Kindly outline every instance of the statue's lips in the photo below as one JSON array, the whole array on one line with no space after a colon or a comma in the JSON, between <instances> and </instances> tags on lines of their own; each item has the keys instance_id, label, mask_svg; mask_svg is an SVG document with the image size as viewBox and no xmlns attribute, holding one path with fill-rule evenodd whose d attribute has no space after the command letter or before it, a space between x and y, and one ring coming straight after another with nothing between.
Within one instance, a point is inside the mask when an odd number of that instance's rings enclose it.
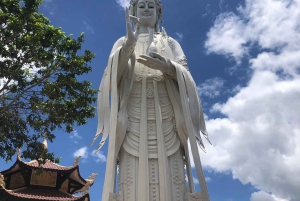
<instances>
[{"instance_id":1,"label":"statue's lips","mask_svg":"<svg viewBox=\"0 0 300 201\"><path fill-rule=\"evenodd\" d=\"M151 14L142 14L142 16L146 16L147 17L151 16Z\"/></svg>"}]
</instances>

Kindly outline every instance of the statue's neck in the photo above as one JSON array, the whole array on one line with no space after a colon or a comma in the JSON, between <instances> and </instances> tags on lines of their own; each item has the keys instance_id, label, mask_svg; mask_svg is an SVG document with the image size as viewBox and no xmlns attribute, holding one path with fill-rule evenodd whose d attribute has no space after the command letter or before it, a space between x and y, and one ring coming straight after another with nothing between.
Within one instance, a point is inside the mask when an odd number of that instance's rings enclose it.
<instances>
[{"instance_id":1,"label":"statue's neck","mask_svg":"<svg viewBox=\"0 0 300 201\"><path fill-rule=\"evenodd\" d=\"M155 29L153 28L155 27L144 26L140 26L140 28L139 32L142 33L149 33L149 28Z\"/></svg>"}]
</instances>

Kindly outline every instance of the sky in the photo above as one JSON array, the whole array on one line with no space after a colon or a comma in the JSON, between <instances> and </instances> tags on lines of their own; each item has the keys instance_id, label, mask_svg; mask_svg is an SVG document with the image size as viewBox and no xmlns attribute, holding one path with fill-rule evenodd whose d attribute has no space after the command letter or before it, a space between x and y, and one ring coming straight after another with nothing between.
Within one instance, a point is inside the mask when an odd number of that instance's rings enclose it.
<instances>
[{"instance_id":1,"label":"sky","mask_svg":"<svg viewBox=\"0 0 300 201\"><path fill-rule=\"evenodd\" d=\"M206 125L212 145L204 142L208 153L200 153L211 201L300 201L300 58L300 0L162 0L164 8L163 21L167 34L179 42L188 60L190 70L198 87L206 119ZM91 81L94 88L98 88L109 55L114 42L125 34L124 6L128 5L129 0L45 0L44 5L40 7L40 12L50 19L51 24L76 37L85 31L85 41L82 49L88 49L97 55L91 64L93 72L79 78ZM57 136L53 143L48 143L49 152L54 152L56 157L62 157L60 165L71 166L76 156L82 155L79 165L82 177L86 178L93 173L99 173L90 191L91 201L101 200L106 161L107 143L96 156L92 153L96 146L89 147L97 128L97 118L89 119L86 125L79 127L69 135L57 130ZM9 163L0 158L0 170L8 169L15 161L16 157Z\"/></svg>"}]
</instances>

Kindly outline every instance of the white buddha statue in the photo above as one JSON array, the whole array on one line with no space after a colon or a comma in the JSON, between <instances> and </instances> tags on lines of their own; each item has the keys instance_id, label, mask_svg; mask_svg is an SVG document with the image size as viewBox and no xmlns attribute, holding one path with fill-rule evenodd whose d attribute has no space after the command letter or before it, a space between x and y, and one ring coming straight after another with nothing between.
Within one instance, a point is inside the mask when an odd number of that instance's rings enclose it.
<instances>
[{"instance_id":1,"label":"white buddha statue","mask_svg":"<svg viewBox=\"0 0 300 201\"><path fill-rule=\"evenodd\" d=\"M174 201L197 200L210 201L202 169L197 146L197 141L202 149L205 149L199 133L201 133L208 139L200 101L194 81L190 74L185 56L178 42L168 36L162 27L161 33L158 26L162 16L162 3L158 0L131 0L130 9L126 9L126 19L127 35L117 40L112 49L107 66L102 78L98 100L98 129L94 141L99 135L104 134L97 150L101 148L109 135L109 142L106 171L102 201L114 200L125 201ZM195 193L193 178L188 150L188 138L190 139L192 153L195 163L197 175L200 182L201 193ZM134 32L131 26L134 21ZM187 186L185 178L189 181Z\"/></svg>"}]
</instances>

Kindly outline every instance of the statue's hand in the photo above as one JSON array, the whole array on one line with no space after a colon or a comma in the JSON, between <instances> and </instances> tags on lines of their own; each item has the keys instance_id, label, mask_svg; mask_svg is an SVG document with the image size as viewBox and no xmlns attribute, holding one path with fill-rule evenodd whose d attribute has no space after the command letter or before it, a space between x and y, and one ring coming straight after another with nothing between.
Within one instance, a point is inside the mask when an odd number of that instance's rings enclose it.
<instances>
[{"instance_id":1,"label":"statue's hand","mask_svg":"<svg viewBox=\"0 0 300 201\"><path fill-rule=\"evenodd\" d=\"M153 69L162 71L164 73L168 74L172 76L174 75L174 68L171 63L170 60L159 54L158 53L150 52L149 56L145 55L140 55L140 58L136 59L136 61L148 67Z\"/></svg>"},{"instance_id":2,"label":"statue's hand","mask_svg":"<svg viewBox=\"0 0 300 201\"><path fill-rule=\"evenodd\" d=\"M127 49L129 48L130 50L134 49L135 46L139 36L139 25L140 23L139 18L136 17L129 14L129 10L130 11L126 6L125 14L126 22L126 31L127 35L126 36L126 40L124 45ZM133 21L135 22L137 27L135 33L132 29L131 21ZM130 9L133 9L131 5Z\"/></svg>"}]
</instances>

